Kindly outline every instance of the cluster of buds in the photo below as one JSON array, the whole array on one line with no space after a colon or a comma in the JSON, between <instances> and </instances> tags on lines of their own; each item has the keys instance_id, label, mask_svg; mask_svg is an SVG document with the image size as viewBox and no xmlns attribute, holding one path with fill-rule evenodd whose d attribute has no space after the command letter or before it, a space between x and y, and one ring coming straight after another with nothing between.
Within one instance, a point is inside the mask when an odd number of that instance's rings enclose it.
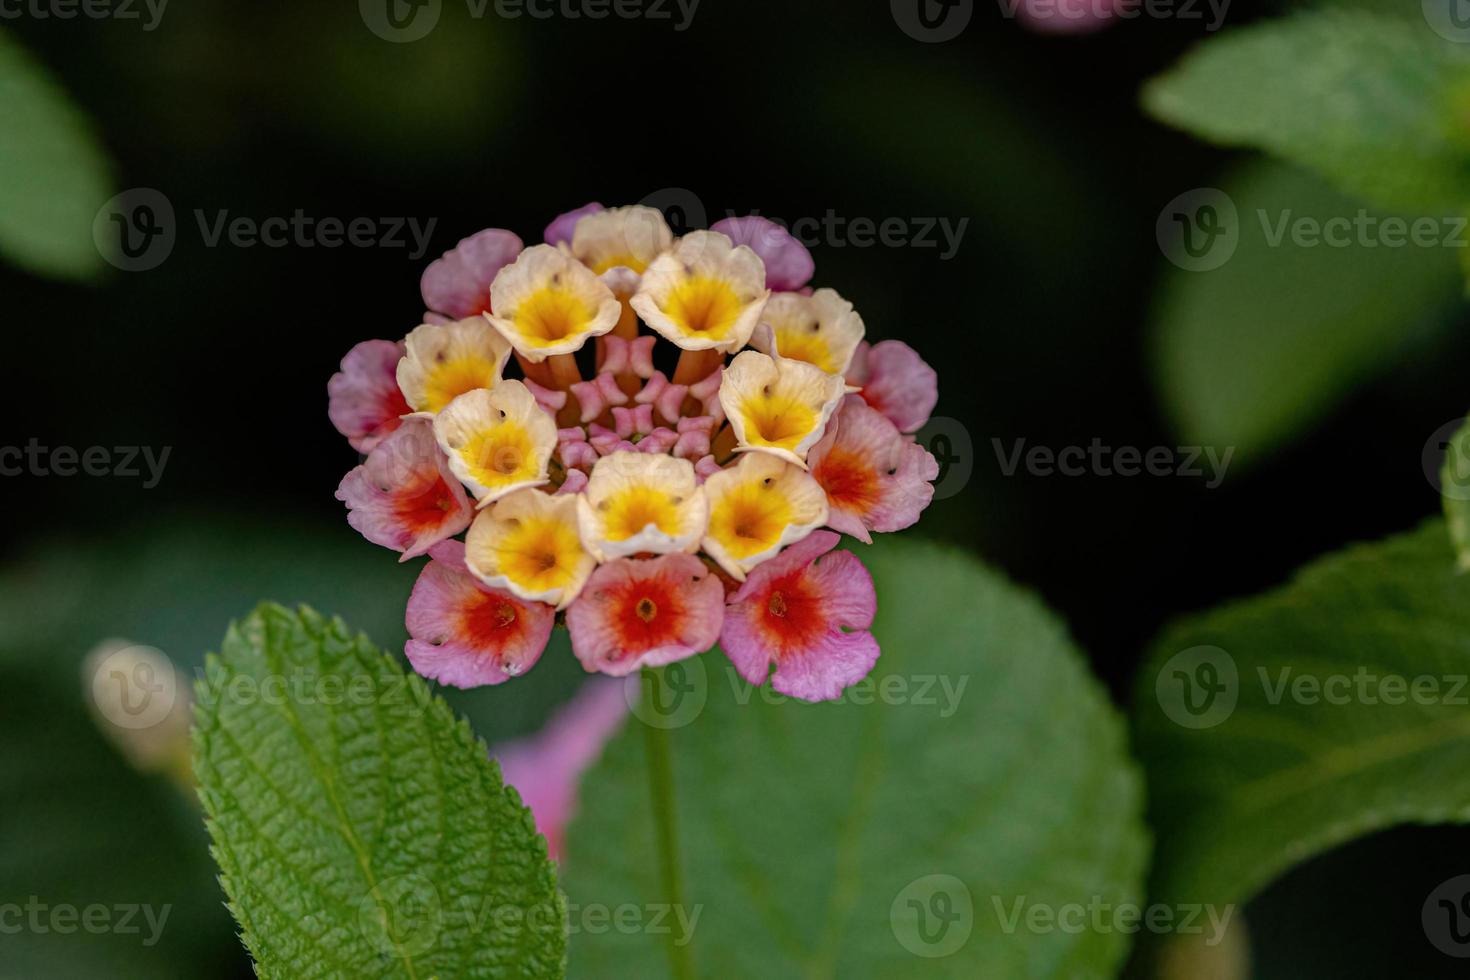
<instances>
[{"instance_id":1,"label":"cluster of buds","mask_svg":"<svg viewBox=\"0 0 1470 980\"><path fill-rule=\"evenodd\" d=\"M860 540L912 525L931 499L938 464L912 435L927 420L937 398L936 375L910 347L894 340L868 345L860 315L835 290L809 288L814 265L807 249L777 224L756 216L732 218L676 238L655 208L590 205L556 218L535 246L500 228L480 231L428 266L421 283L427 314L403 341L370 340L353 347L328 385L330 418L365 459L339 485L350 524L371 541L411 557L430 556L407 604L407 655L417 672L445 684L464 687L502 683L534 666L560 617L570 630L573 653L587 670L617 676L695 655L719 644L745 679L805 700L831 700L869 673L880 652L870 632L877 601L871 577L853 553L833 550L843 532Z\"/></svg>"}]
</instances>

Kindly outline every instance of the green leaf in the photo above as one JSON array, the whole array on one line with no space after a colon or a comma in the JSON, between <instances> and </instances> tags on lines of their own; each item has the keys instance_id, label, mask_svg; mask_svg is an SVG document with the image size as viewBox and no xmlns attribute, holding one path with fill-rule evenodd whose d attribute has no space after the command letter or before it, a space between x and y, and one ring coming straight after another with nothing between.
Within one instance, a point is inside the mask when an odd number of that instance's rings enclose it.
<instances>
[{"instance_id":1,"label":"green leaf","mask_svg":"<svg viewBox=\"0 0 1470 980\"><path fill-rule=\"evenodd\" d=\"M95 276L105 265L91 233L95 215L112 194L108 162L89 122L54 81L8 34L0 31L0 250L29 271L54 278L85 279Z\"/></svg>"},{"instance_id":2,"label":"green leaf","mask_svg":"<svg viewBox=\"0 0 1470 980\"><path fill-rule=\"evenodd\" d=\"M1457 561L1461 570L1470 571L1470 419L1455 431L1448 444L1440 474L1440 488L1444 513L1449 534L1457 554Z\"/></svg>"},{"instance_id":3,"label":"green leaf","mask_svg":"<svg viewBox=\"0 0 1470 980\"><path fill-rule=\"evenodd\" d=\"M1470 144L1460 132L1470 73L1470 52L1435 33L1425 21L1354 10L1325 9L1240 28L1201 43L1172 70L1148 83L1143 92L1144 107L1159 119L1221 145L1257 147L1320 172L1348 192L1381 205L1431 212L1462 208L1470 199Z\"/></svg>"},{"instance_id":4,"label":"green leaf","mask_svg":"<svg viewBox=\"0 0 1470 980\"><path fill-rule=\"evenodd\" d=\"M1443 522L1433 521L1413 532L1333 555L1308 566L1287 586L1181 623L1163 633L1137 685L1136 744L1147 769L1152 823L1158 836L1155 895L1159 900L1225 904L1246 901L1283 871L1340 843L1395 824L1470 821L1470 726L1465 679L1470 672L1470 577L1458 574Z\"/></svg>"},{"instance_id":5,"label":"green leaf","mask_svg":"<svg viewBox=\"0 0 1470 980\"><path fill-rule=\"evenodd\" d=\"M669 913L660 881L640 722L631 722L583 782L581 814L570 829L566 879L572 907L572 975L585 978L667 975L665 941L689 937L698 976L821 977L1109 977L1124 957L1129 938L1117 931L1030 930L1024 918L1031 908L1137 900L1147 850L1137 773L1126 755L1122 725L1056 618L1031 596L972 560L940 547L888 540L860 552L878 582L879 610L875 631L884 651L872 677L838 703L811 705L783 700L738 680L718 650L664 673L672 685L659 702L687 725L669 731L688 894L681 910ZM1023 919L1006 927L1018 907Z\"/></svg>"},{"instance_id":6,"label":"green leaf","mask_svg":"<svg viewBox=\"0 0 1470 980\"><path fill-rule=\"evenodd\" d=\"M1257 161L1221 184L1234 209L1239 234L1233 251L1219 266L1198 272L1170 266L1159 288L1153 316L1154 369L1165 405L1182 440L1198 445L1236 448L1239 462L1256 461L1325 417L1343 397L1446 328L1460 299L1455 249L1406 243L1398 247L1358 245L1357 230L1344 231L1343 221L1382 231L1384 215L1369 211L1300 170ZM1336 219L1336 247L1323 237L1312 245L1311 229ZM1454 227L1435 225L1434 242ZM1214 247L1229 250L1228 239L1222 234Z\"/></svg>"},{"instance_id":7,"label":"green leaf","mask_svg":"<svg viewBox=\"0 0 1470 980\"><path fill-rule=\"evenodd\" d=\"M225 890L261 977L319 976L536 978L564 976L565 904L531 814L503 783L482 742L422 683L339 622L266 604L228 633L220 656L210 658L198 690L194 763Z\"/></svg>"}]
</instances>

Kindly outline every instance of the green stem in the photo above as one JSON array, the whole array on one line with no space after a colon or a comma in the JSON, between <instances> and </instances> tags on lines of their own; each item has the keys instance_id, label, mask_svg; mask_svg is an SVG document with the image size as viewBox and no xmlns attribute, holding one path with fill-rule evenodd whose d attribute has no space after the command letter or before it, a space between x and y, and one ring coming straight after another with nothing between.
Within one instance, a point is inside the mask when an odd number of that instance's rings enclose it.
<instances>
[{"instance_id":1,"label":"green stem","mask_svg":"<svg viewBox=\"0 0 1470 980\"><path fill-rule=\"evenodd\" d=\"M683 874L679 848L672 759L669 731L644 722L645 745L650 795L658 844L662 890L673 907L681 908L685 905ZM685 945L678 945L673 930L667 930L666 935L671 976L676 980L694 980L695 974L689 937L685 937ZM662 679L654 671L645 667L645 691L654 691Z\"/></svg>"}]
</instances>

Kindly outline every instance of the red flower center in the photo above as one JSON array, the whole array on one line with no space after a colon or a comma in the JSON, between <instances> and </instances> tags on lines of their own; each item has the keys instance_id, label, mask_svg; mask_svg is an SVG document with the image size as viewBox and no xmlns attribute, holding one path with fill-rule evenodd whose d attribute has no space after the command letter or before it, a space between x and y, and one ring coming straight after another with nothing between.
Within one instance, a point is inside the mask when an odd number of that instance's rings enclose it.
<instances>
[{"instance_id":1,"label":"red flower center","mask_svg":"<svg viewBox=\"0 0 1470 980\"><path fill-rule=\"evenodd\" d=\"M850 451L833 449L813 471L813 475L822 486L831 501L840 508L861 514L870 510L878 501L881 491L873 463Z\"/></svg>"},{"instance_id":2,"label":"red flower center","mask_svg":"<svg viewBox=\"0 0 1470 980\"><path fill-rule=\"evenodd\" d=\"M783 649L806 649L819 641L829 629L821 598L808 583L803 569L774 581L766 598L764 621L765 630L776 645Z\"/></svg>"},{"instance_id":3,"label":"red flower center","mask_svg":"<svg viewBox=\"0 0 1470 980\"><path fill-rule=\"evenodd\" d=\"M451 489L444 479L437 477L417 491L409 491L394 501L394 513L400 526L410 529L414 535L438 529L444 522L447 515L455 510L455 502Z\"/></svg>"},{"instance_id":4,"label":"red flower center","mask_svg":"<svg viewBox=\"0 0 1470 980\"><path fill-rule=\"evenodd\" d=\"M515 605L502 596L477 591L477 595L465 604L462 620L463 631L476 648L496 650L503 649L522 628Z\"/></svg>"}]
</instances>

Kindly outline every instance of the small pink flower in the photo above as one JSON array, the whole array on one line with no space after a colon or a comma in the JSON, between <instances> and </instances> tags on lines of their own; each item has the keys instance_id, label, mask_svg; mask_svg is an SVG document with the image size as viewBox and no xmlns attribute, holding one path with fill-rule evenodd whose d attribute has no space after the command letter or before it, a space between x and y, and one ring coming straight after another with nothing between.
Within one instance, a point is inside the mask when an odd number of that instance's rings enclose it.
<instances>
[{"instance_id":1,"label":"small pink flower","mask_svg":"<svg viewBox=\"0 0 1470 980\"><path fill-rule=\"evenodd\" d=\"M841 538L831 531L817 531L751 571L745 583L730 598L719 643L742 677L756 686L765 683L772 664L776 667L770 683L778 692L807 701L833 700L868 674L879 656L879 646L869 631L877 607L873 580L860 561L847 551L829 554Z\"/></svg>"},{"instance_id":2,"label":"small pink flower","mask_svg":"<svg viewBox=\"0 0 1470 980\"><path fill-rule=\"evenodd\" d=\"M870 346L865 342L860 344L846 375L848 383L862 388L861 395L866 402L887 417L904 433L915 432L927 422L937 401L937 374L911 347L899 341L887 340Z\"/></svg>"},{"instance_id":3,"label":"small pink flower","mask_svg":"<svg viewBox=\"0 0 1470 980\"><path fill-rule=\"evenodd\" d=\"M792 291L801 289L811 280L814 270L814 261L808 249L782 226L764 217L752 215L724 219L713 224L710 230L724 234L737 245L747 245L760 256L765 266L767 288L778 291Z\"/></svg>"},{"instance_id":4,"label":"small pink flower","mask_svg":"<svg viewBox=\"0 0 1470 980\"><path fill-rule=\"evenodd\" d=\"M616 733L629 711L622 682L597 676L586 681L571 701L556 711L538 733L491 747L490 752L499 761L505 783L515 787L525 805L532 810L538 830L547 838L550 855L559 859L564 849L564 830L576 813L578 785L583 772L599 758L607 742Z\"/></svg>"},{"instance_id":5,"label":"small pink flower","mask_svg":"<svg viewBox=\"0 0 1470 980\"><path fill-rule=\"evenodd\" d=\"M939 467L933 456L910 437L904 436L890 420L855 395L849 395L828 425L824 438L808 453L810 473L825 490L829 505L828 526L870 544L870 531L891 532L912 526L933 498L932 481L938 477Z\"/></svg>"},{"instance_id":6,"label":"small pink flower","mask_svg":"<svg viewBox=\"0 0 1470 980\"><path fill-rule=\"evenodd\" d=\"M346 474L335 495L348 506L348 523L372 542L402 553L402 561L426 553L433 545L467 529L474 515L473 507L460 481L454 477L434 437L431 422L413 417L374 447L365 462Z\"/></svg>"},{"instance_id":7,"label":"small pink flower","mask_svg":"<svg viewBox=\"0 0 1470 980\"><path fill-rule=\"evenodd\" d=\"M592 202L581 207L559 215L544 229L544 243L552 245L570 244L577 222L583 217L606 210L600 203Z\"/></svg>"},{"instance_id":8,"label":"small pink flower","mask_svg":"<svg viewBox=\"0 0 1470 980\"><path fill-rule=\"evenodd\" d=\"M459 242L457 246L429 265L421 279L422 298L427 308L452 320L459 320L490 311L490 286L502 267L513 262L524 248L521 239L512 232L495 228L483 230Z\"/></svg>"},{"instance_id":9,"label":"small pink flower","mask_svg":"<svg viewBox=\"0 0 1470 980\"><path fill-rule=\"evenodd\" d=\"M710 649L719 637L724 609L724 586L703 562L689 554L675 553L652 559L616 559L599 566L567 613L573 652L589 672L598 671L615 676L624 676L643 666L661 666Z\"/></svg>"},{"instance_id":10,"label":"small pink flower","mask_svg":"<svg viewBox=\"0 0 1470 980\"><path fill-rule=\"evenodd\" d=\"M1111 23L1116 16L1119 0L1021 0L1016 12L1017 19L1025 26L1038 33L1059 34L1084 33L1101 29Z\"/></svg>"},{"instance_id":11,"label":"small pink flower","mask_svg":"<svg viewBox=\"0 0 1470 980\"><path fill-rule=\"evenodd\" d=\"M556 614L550 605L522 600L509 593L484 586L467 570L463 543L452 539L435 546L430 552L432 560L424 569L414 587L407 606L406 625L410 638L404 649L417 673L446 685L462 688L498 684L523 673L536 663L548 642Z\"/></svg>"},{"instance_id":12,"label":"small pink flower","mask_svg":"<svg viewBox=\"0 0 1470 980\"><path fill-rule=\"evenodd\" d=\"M403 342L368 340L355 345L341 361L341 370L328 381L329 404L328 415L333 424L359 453L368 453L399 426L401 417L411 412L396 380L397 365L404 354Z\"/></svg>"}]
</instances>

